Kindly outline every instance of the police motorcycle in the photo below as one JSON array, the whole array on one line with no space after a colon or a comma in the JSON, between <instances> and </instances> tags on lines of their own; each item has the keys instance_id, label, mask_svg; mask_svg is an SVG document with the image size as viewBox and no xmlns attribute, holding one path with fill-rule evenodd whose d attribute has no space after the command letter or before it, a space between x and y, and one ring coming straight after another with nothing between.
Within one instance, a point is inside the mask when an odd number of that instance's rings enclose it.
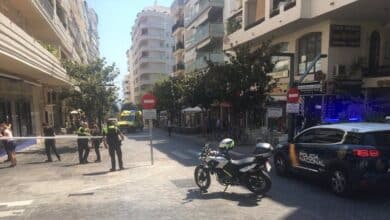
<instances>
[{"instance_id":1,"label":"police motorcycle","mask_svg":"<svg viewBox=\"0 0 390 220\"><path fill-rule=\"evenodd\" d=\"M264 194L270 190L272 183L269 174L271 167L269 160L272 155L273 147L267 143L258 143L253 157L249 157L239 160L234 160L230 158L229 151L236 145L232 139L223 139L218 146L219 150L212 150L209 144L205 144L201 152L199 157L201 164L196 167L194 174L195 182L202 192L206 193L211 183L211 175L215 175L218 182L225 187L225 192L229 186L243 186L252 192L258 195Z\"/></svg>"}]
</instances>

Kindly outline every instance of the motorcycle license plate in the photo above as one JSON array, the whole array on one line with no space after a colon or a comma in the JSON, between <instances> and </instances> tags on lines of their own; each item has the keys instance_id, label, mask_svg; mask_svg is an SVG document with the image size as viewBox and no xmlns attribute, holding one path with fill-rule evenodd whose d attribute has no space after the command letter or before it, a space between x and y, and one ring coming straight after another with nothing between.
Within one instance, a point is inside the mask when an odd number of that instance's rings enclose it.
<instances>
[{"instance_id":1,"label":"motorcycle license plate","mask_svg":"<svg viewBox=\"0 0 390 220\"><path fill-rule=\"evenodd\" d=\"M266 167L266 171L269 172L271 171L271 167L272 168L270 163L268 162L266 162L265 167Z\"/></svg>"}]
</instances>

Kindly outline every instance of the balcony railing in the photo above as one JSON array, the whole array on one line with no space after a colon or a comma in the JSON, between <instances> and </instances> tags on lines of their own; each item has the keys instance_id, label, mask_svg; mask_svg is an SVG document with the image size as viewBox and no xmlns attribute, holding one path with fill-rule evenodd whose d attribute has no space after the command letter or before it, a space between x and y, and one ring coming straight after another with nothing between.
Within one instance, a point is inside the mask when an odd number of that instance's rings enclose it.
<instances>
[{"instance_id":1,"label":"balcony railing","mask_svg":"<svg viewBox=\"0 0 390 220\"><path fill-rule=\"evenodd\" d=\"M242 16L242 12L239 12L239 13L228 19L227 28L227 34L229 35L241 29L242 29L242 25L243 21Z\"/></svg>"},{"instance_id":2,"label":"balcony railing","mask_svg":"<svg viewBox=\"0 0 390 220\"><path fill-rule=\"evenodd\" d=\"M219 37L223 37L224 35L224 27L222 23L210 23L205 25L204 25L197 28L196 32L191 38L187 39L185 47L187 48L188 47L189 48L194 46L201 42L210 37L218 38Z\"/></svg>"},{"instance_id":3,"label":"balcony railing","mask_svg":"<svg viewBox=\"0 0 390 220\"><path fill-rule=\"evenodd\" d=\"M186 65L186 72L191 72L203 69L207 67L208 66L207 61L210 61L214 63L223 63L224 61L224 54L220 53L206 53L204 54L199 54L197 59L194 61Z\"/></svg>"},{"instance_id":4,"label":"balcony railing","mask_svg":"<svg viewBox=\"0 0 390 220\"><path fill-rule=\"evenodd\" d=\"M42 7L47 15L52 19L53 19L54 15L54 7L51 0L38 0L39 3Z\"/></svg>"},{"instance_id":5,"label":"balcony railing","mask_svg":"<svg viewBox=\"0 0 390 220\"><path fill-rule=\"evenodd\" d=\"M182 62L177 63L175 66L174 64L173 70L174 72L182 70L186 69L185 68L185 64Z\"/></svg>"},{"instance_id":6,"label":"balcony railing","mask_svg":"<svg viewBox=\"0 0 390 220\"><path fill-rule=\"evenodd\" d=\"M288 1L287 1L284 7L284 11L286 11L296 6L296 0L290 0Z\"/></svg>"},{"instance_id":7,"label":"balcony railing","mask_svg":"<svg viewBox=\"0 0 390 220\"><path fill-rule=\"evenodd\" d=\"M184 43L182 42L178 42L174 48L173 52L174 51L175 52L179 50L184 49Z\"/></svg>"},{"instance_id":8,"label":"balcony railing","mask_svg":"<svg viewBox=\"0 0 390 220\"><path fill-rule=\"evenodd\" d=\"M198 10L194 12L189 16L185 18L184 25L187 26L192 23L195 19L209 8L212 7L224 7L224 0L200 0L199 2L199 6Z\"/></svg>"},{"instance_id":9,"label":"balcony railing","mask_svg":"<svg viewBox=\"0 0 390 220\"><path fill-rule=\"evenodd\" d=\"M0 53L4 54L12 59L17 60L27 69L26 74L29 78L42 80L42 78L48 79L48 83L53 83L52 79L56 79L56 83L62 83L70 84L69 78L57 57L52 54L33 38L9 19L0 13L0 29L2 33L0 36ZM46 78L41 76L46 75ZM31 71L32 68L35 71Z\"/></svg>"},{"instance_id":10,"label":"balcony railing","mask_svg":"<svg viewBox=\"0 0 390 220\"><path fill-rule=\"evenodd\" d=\"M184 21L185 20L181 19L179 20L178 20L174 26L172 28L172 33L173 33L179 28L185 27L184 26Z\"/></svg>"},{"instance_id":11,"label":"balcony railing","mask_svg":"<svg viewBox=\"0 0 390 220\"><path fill-rule=\"evenodd\" d=\"M33 2L36 7L45 18L52 28L57 36L61 41L61 43L68 52L71 52L73 47L73 41L69 33L66 29L64 25L65 21L61 21L61 20L58 16L54 16L54 8L50 0L33 0ZM66 18L61 18L64 19Z\"/></svg>"}]
</instances>

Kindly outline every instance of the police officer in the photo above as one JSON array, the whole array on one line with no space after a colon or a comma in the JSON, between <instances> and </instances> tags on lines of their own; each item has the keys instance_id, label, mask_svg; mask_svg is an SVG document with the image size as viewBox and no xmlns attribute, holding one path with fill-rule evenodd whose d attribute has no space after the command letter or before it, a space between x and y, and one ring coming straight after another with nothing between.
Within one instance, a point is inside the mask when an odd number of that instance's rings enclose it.
<instances>
[{"instance_id":1,"label":"police officer","mask_svg":"<svg viewBox=\"0 0 390 220\"><path fill-rule=\"evenodd\" d=\"M109 170L112 172L116 170L116 166L115 153L117 154L120 171L124 169L123 164L122 158L121 143L124 139L124 137L122 133L118 127L117 127L113 121L108 121L107 123L107 127L104 129L103 134L103 141L105 148L108 148L111 159L112 168Z\"/></svg>"},{"instance_id":2,"label":"police officer","mask_svg":"<svg viewBox=\"0 0 390 220\"><path fill-rule=\"evenodd\" d=\"M57 151L56 146L55 139L45 139L45 150L48 158L46 162L52 162L51 151L55 152L54 153L57 157L58 161L61 161L61 158ZM42 123L43 129L43 133L45 137L54 137L55 135L54 129L45 122Z\"/></svg>"},{"instance_id":3,"label":"police officer","mask_svg":"<svg viewBox=\"0 0 390 220\"><path fill-rule=\"evenodd\" d=\"M81 127L78 129L77 134L80 138L77 139L78 146L79 160L80 164L84 164L88 163L89 148L88 145L89 139L86 137L90 135L88 127L88 123L84 122L86 123L82 123Z\"/></svg>"}]
</instances>

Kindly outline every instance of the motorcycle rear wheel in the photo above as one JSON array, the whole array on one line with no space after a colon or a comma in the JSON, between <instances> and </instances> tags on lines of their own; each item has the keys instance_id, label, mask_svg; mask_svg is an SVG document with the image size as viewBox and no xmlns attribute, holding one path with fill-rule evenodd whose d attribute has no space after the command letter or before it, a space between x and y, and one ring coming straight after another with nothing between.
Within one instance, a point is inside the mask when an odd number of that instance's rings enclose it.
<instances>
[{"instance_id":1,"label":"motorcycle rear wheel","mask_svg":"<svg viewBox=\"0 0 390 220\"><path fill-rule=\"evenodd\" d=\"M268 173L264 171L261 171L257 173L250 174L247 179L247 188L252 192L258 195L262 195L268 192L271 188L272 184L271 179Z\"/></svg>"},{"instance_id":2,"label":"motorcycle rear wheel","mask_svg":"<svg viewBox=\"0 0 390 220\"><path fill-rule=\"evenodd\" d=\"M209 188L211 183L211 179L209 170L202 165L198 165L195 169L194 176L195 182L202 192L206 192L208 188Z\"/></svg>"}]
</instances>

